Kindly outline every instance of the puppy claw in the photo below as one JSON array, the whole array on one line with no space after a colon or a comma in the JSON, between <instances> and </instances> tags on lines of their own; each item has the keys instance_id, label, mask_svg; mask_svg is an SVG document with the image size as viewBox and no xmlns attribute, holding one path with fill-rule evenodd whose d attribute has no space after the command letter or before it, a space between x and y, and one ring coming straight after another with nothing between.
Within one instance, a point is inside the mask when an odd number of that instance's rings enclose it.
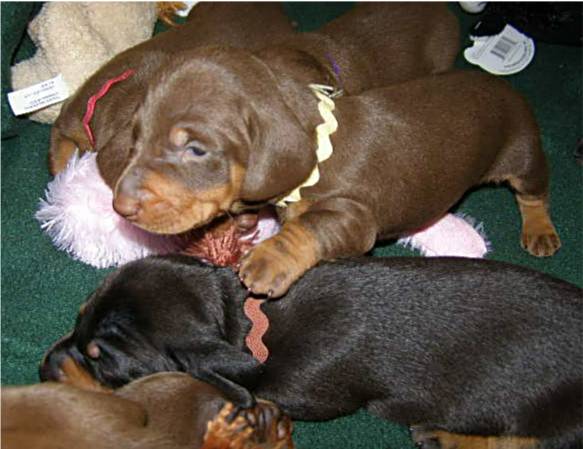
<instances>
[{"instance_id":1,"label":"puppy claw","mask_svg":"<svg viewBox=\"0 0 583 449\"><path fill-rule=\"evenodd\" d=\"M260 447L267 447L275 449L293 449L294 445L291 438L292 426L290 419L281 413L278 407L273 403L259 400L254 408L248 409L239 408L227 403L213 421L208 424L203 449L229 448L236 449L256 449Z\"/></svg>"},{"instance_id":2,"label":"puppy claw","mask_svg":"<svg viewBox=\"0 0 583 449\"><path fill-rule=\"evenodd\" d=\"M521 243L524 249L536 257L547 257L552 255L560 248L561 244L559 237L548 213L548 208L546 200L540 197L535 198L531 198L518 195L517 198L523 222L522 228Z\"/></svg>"},{"instance_id":3,"label":"puppy claw","mask_svg":"<svg viewBox=\"0 0 583 449\"><path fill-rule=\"evenodd\" d=\"M319 243L313 234L298 223L287 222L282 229L279 234L264 241L253 247L245 257L241 260L240 275L246 276L244 282L255 295L269 295L269 297L277 298L285 294L292 284L302 276L304 272L316 264L319 259Z\"/></svg>"},{"instance_id":4,"label":"puppy claw","mask_svg":"<svg viewBox=\"0 0 583 449\"><path fill-rule=\"evenodd\" d=\"M532 234L524 233L522 237L522 247L531 254L537 257L547 257L551 256L561 247L561 243L559 237L555 231L543 234Z\"/></svg>"},{"instance_id":5,"label":"puppy claw","mask_svg":"<svg viewBox=\"0 0 583 449\"><path fill-rule=\"evenodd\" d=\"M243 261L239 272L244 275L243 282L254 295L265 295L269 298L276 298L284 295L292 284L300 277L309 266L305 268L299 266L289 257L263 250L262 246L265 242L251 250L250 257Z\"/></svg>"}]
</instances>

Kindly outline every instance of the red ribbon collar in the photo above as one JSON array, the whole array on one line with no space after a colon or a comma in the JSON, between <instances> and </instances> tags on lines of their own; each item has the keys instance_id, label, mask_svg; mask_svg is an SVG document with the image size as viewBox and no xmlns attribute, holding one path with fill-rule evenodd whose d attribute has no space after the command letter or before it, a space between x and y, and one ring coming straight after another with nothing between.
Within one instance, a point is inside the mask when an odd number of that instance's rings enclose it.
<instances>
[{"instance_id":1,"label":"red ribbon collar","mask_svg":"<svg viewBox=\"0 0 583 449\"><path fill-rule=\"evenodd\" d=\"M90 122L94 114L97 101L107 94L113 85L117 83L125 80L134 74L136 70L129 69L120 75L105 82L104 84L97 93L89 98L85 114L82 121L86 133L89 139L91 146L95 147L95 140L90 126Z\"/></svg>"}]
</instances>

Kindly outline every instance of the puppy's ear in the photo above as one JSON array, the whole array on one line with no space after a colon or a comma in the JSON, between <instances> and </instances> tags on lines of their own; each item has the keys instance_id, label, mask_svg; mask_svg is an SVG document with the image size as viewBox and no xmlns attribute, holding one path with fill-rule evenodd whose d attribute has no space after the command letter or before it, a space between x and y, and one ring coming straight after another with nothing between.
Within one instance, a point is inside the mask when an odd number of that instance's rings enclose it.
<instances>
[{"instance_id":1,"label":"puppy's ear","mask_svg":"<svg viewBox=\"0 0 583 449\"><path fill-rule=\"evenodd\" d=\"M202 350L192 350L192 348L175 352L174 356L182 365L183 370L189 373L194 377L213 385L221 390L227 397L231 401L237 405L247 409L255 404L255 399L249 390L253 388L257 382L262 371L262 365L250 355L225 342L211 348L207 347Z\"/></svg>"},{"instance_id":2,"label":"puppy's ear","mask_svg":"<svg viewBox=\"0 0 583 449\"><path fill-rule=\"evenodd\" d=\"M295 113L283 99L278 88L272 86L261 93L261 101L255 102L253 118L249 120L251 129L252 142L247 161L246 175L241 193L241 198L246 201L263 201L280 196L294 189L307 179L316 164L316 145L315 134L311 134L303 128Z\"/></svg>"},{"instance_id":3,"label":"puppy's ear","mask_svg":"<svg viewBox=\"0 0 583 449\"><path fill-rule=\"evenodd\" d=\"M129 126L119 131L117 138L109 140L97 153L96 160L100 175L108 186L113 190L130 160L132 140L131 138L132 130Z\"/></svg>"}]
</instances>

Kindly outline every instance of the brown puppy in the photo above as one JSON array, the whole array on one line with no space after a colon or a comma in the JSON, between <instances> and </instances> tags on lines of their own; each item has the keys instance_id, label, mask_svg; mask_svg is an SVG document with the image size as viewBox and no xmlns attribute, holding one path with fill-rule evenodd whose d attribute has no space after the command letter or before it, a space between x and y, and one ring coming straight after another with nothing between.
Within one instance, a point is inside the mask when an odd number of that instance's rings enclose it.
<instances>
[{"instance_id":1,"label":"brown puppy","mask_svg":"<svg viewBox=\"0 0 583 449\"><path fill-rule=\"evenodd\" d=\"M285 90L288 78L303 83L315 81L336 86L343 89L345 93L356 94L363 90L446 70L452 67L459 48L459 26L455 17L447 9L446 4L430 3L407 3L390 2L359 4L351 11L326 25L318 33L301 33L279 45L273 45L256 54L267 62L280 81L280 86ZM126 165L120 161L129 156L133 141L129 125L115 140L115 150L99 153L98 162L102 175L111 187ZM222 76L218 76L214 93L221 94ZM119 197L116 203L121 214L127 214ZM170 74L170 62L160 69L163 73ZM119 112L121 106L116 104L108 118ZM135 108L125 107L124 117L132 114ZM292 95L289 99L293 108L297 110L293 101L299 101ZM156 84L151 78L148 70L149 87ZM274 95L277 91L267 91L261 95ZM244 75L254 77L253 72ZM91 91L98 89L98 84Z\"/></svg>"},{"instance_id":2,"label":"brown puppy","mask_svg":"<svg viewBox=\"0 0 583 449\"><path fill-rule=\"evenodd\" d=\"M272 3L227 2L223 3L201 2L193 8L185 24L162 33L118 55L96 72L64 105L52 129L49 162L51 173L55 174L63 170L76 147L83 151L95 150L99 152L98 163L103 178L112 188L124 166L129 152L130 130L128 126L138 104L142 99L152 72L166 63L173 53L203 45L213 44L259 48L290 35L293 29L280 4ZM132 76L116 84L99 100L90 124L94 139L93 145L82 124L89 98L97 93L106 82L119 76L130 69L136 71Z\"/></svg>"},{"instance_id":3,"label":"brown puppy","mask_svg":"<svg viewBox=\"0 0 583 449\"><path fill-rule=\"evenodd\" d=\"M288 418L282 415L274 404L259 400L255 408L234 412L233 407L217 389L186 374L166 372L145 377L111 393L81 389L67 384L47 383L32 386L2 388L2 447L6 449L74 449L81 448L104 449L197 449L277 449L294 448L291 439L291 424Z\"/></svg>"},{"instance_id":4,"label":"brown puppy","mask_svg":"<svg viewBox=\"0 0 583 449\"><path fill-rule=\"evenodd\" d=\"M523 220L522 245L534 256L550 256L561 246L548 214L548 174L535 119L525 100L504 81L480 72L452 72L351 96L337 98L334 113L339 127L330 137L335 150L329 159L319 165L320 180L315 186L301 189L302 199L281 212L285 223L280 234L253 248L241 263L240 277L254 293L279 296L308 269L320 260L364 254L371 249L377 237L393 238L433 223L455 204L470 187L487 182L508 182L516 192ZM316 165L316 127L323 122L317 99L308 85L323 79L317 72L305 77L275 69L271 59L262 59L246 51L220 48L188 52L163 70L136 116L134 156L117 184L113 206L140 227L158 233L178 233L206 223L221 214L238 211L257 202L276 202L305 181Z\"/></svg>"}]
</instances>

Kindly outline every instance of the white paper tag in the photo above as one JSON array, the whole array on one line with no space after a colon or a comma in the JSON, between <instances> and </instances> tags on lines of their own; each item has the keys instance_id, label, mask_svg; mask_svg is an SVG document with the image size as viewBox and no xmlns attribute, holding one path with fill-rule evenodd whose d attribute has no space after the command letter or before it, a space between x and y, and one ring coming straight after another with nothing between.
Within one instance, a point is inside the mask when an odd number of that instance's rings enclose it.
<instances>
[{"instance_id":1,"label":"white paper tag","mask_svg":"<svg viewBox=\"0 0 583 449\"><path fill-rule=\"evenodd\" d=\"M61 74L53 78L17 91L8 93L8 100L14 114L19 115L26 114L63 101L69 96L69 90Z\"/></svg>"},{"instance_id":2,"label":"white paper tag","mask_svg":"<svg viewBox=\"0 0 583 449\"><path fill-rule=\"evenodd\" d=\"M497 35L493 36L471 37L474 46L464 49L464 56L468 62L479 66L491 73L498 75L509 75L517 73L524 69L531 62L534 57L535 49L534 41L530 38L520 32L510 25L506 25L503 31Z\"/></svg>"}]
</instances>

